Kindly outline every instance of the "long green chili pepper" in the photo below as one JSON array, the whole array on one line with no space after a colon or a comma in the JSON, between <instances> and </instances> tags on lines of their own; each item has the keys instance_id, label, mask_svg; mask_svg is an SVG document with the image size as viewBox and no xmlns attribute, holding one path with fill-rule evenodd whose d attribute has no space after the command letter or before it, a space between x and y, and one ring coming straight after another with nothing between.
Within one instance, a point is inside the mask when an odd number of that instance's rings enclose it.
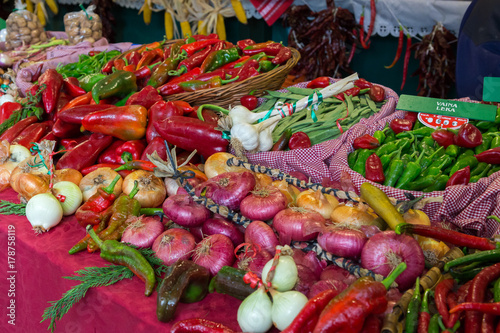
<instances>
[{"instance_id":1,"label":"long green chili pepper","mask_svg":"<svg viewBox=\"0 0 500 333\"><path fill-rule=\"evenodd\" d=\"M424 155L421 153L417 161L410 161L396 184L395 188L406 188L407 184L408 184L419 176L422 170L420 163L421 160Z\"/></svg>"},{"instance_id":2,"label":"long green chili pepper","mask_svg":"<svg viewBox=\"0 0 500 333\"><path fill-rule=\"evenodd\" d=\"M430 320L428 329L428 333L440 333L439 321L440 317L437 313L433 315Z\"/></svg>"},{"instance_id":3,"label":"long green chili pepper","mask_svg":"<svg viewBox=\"0 0 500 333\"><path fill-rule=\"evenodd\" d=\"M417 332L419 312L421 303L420 280L417 276L414 292L407 309L407 313L405 321L405 333L413 333Z\"/></svg>"},{"instance_id":4,"label":"long green chili pepper","mask_svg":"<svg viewBox=\"0 0 500 333\"><path fill-rule=\"evenodd\" d=\"M390 164L386 174L385 173L385 178L384 185L387 186L394 186L397 182L404 170L404 162L400 159L400 155L402 150L402 146L398 151L398 155L394 158Z\"/></svg>"},{"instance_id":5,"label":"long green chili pepper","mask_svg":"<svg viewBox=\"0 0 500 333\"><path fill-rule=\"evenodd\" d=\"M365 176L365 169L366 161L368 158L373 152L372 150L368 149L362 149L358 155L357 159L352 169L357 172L364 176Z\"/></svg>"}]
</instances>

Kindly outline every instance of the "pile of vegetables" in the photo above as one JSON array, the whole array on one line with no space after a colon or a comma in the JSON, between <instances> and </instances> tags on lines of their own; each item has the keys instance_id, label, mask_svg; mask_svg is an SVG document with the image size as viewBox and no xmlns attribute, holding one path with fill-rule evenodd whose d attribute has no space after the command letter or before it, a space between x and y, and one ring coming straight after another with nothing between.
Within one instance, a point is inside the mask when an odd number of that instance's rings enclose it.
<instances>
[{"instance_id":1,"label":"pile of vegetables","mask_svg":"<svg viewBox=\"0 0 500 333\"><path fill-rule=\"evenodd\" d=\"M349 154L348 160L349 166L369 180L389 186L409 190L428 192L444 190L447 186L464 185L475 182L500 170L500 160L498 156L500 141L498 137L497 122L479 121L472 121L461 126L458 130L444 129L435 129L423 126L416 118L416 114L408 112L404 119L393 119L383 130L374 132L373 135L366 134L355 139L353 143L354 151ZM500 120L500 108L497 116Z\"/></svg>"}]
</instances>

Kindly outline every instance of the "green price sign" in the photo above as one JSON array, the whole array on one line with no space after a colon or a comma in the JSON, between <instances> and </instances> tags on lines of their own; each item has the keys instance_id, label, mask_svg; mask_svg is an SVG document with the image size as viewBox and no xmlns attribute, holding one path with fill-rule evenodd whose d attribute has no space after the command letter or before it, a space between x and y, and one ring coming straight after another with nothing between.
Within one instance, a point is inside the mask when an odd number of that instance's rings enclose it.
<instances>
[{"instance_id":1,"label":"green price sign","mask_svg":"<svg viewBox=\"0 0 500 333\"><path fill-rule=\"evenodd\" d=\"M500 102L500 78L498 77L484 77L483 88L483 100L489 102Z\"/></svg>"},{"instance_id":2,"label":"green price sign","mask_svg":"<svg viewBox=\"0 0 500 333\"><path fill-rule=\"evenodd\" d=\"M490 121L494 121L495 119L497 107L493 105L489 105L476 103L463 102L451 100L433 98L417 96L405 95L401 95L396 108L398 110L418 112L464 118Z\"/></svg>"}]
</instances>

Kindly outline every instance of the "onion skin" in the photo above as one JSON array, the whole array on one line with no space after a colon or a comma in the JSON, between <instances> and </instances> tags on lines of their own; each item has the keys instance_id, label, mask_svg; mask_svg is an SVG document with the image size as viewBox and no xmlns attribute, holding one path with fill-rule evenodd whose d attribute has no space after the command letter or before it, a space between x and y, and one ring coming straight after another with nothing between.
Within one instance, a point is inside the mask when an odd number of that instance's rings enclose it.
<instances>
[{"instance_id":1,"label":"onion skin","mask_svg":"<svg viewBox=\"0 0 500 333\"><path fill-rule=\"evenodd\" d=\"M231 167L226 164L227 160L232 157L236 158L236 156L226 152L217 152L208 157L204 165L204 173L209 179L226 172L239 172L246 171L246 169L242 167L231 166Z\"/></svg>"},{"instance_id":2,"label":"onion skin","mask_svg":"<svg viewBox=\"0 0 500 333\"><path fill-rule=\"evenodd\" d=\"M207 237L197 244L194 250L193 261L199 265L207 268L214 277L223 266L231 266L235 260L233 243L229 237L220 234L216 234Z\"/></svg>"},{"instance_id":3,"label":"onion skin","mask_svg":"<svg viewBox=\"0 0 500 333\"><path fill-rule=\"evenodd\" d=\"M297 265L303 265L309 268L317 279L319 279L322 272L327 265L326 261L322 260L322 261L319 260L316 253L313 251L309 251L306 253L299 249L295 248L293 250L293 259Z\"/></svg>"},{"instance_id":4,"label":"onion skin","mask_svg":"<svg viewBox=\"0 0 500 333\"><path fill-rule=\"evenodd\" d=\"M216 234L221 234L226 236L230 238L233 243L235 247L244 242L244 234L239 230L235 224L228 220L223 218L219 218L213 217L215 218L210 218L206 220L203 224L202 229L202 233L209 236Z\"/></svg>"},{"instance_id":5,"label":"onion skin","mask_svg":"<svg viewBox=\"0 0 500 333\"><path fill-rule=\"evenodd\" d=\"M388 260L386 255L393 252L399 259L407 264L407 269L395 280L398 284L398 287L401 291L409 289L414 283L417 277L421 275L425 267L425 259L421 248L418 243L413 237L406 235L398 235L393 231L385 231L376 234L367 241L363 249L361 256L361 263L363 267L371 270L376 273L386 276L392 271L395 265L391 265Z\"/></svg>"},{"instance_id":6,"label":"onion skin","mask_svg":"<svg viewBox=\"0 0 500 333\"><path fill-rule=\"evenodd\" d=\"M49 191L49 175L39 175L28 173L21 173L17 178L17 182L16 186L21 202L27 202L33 197L38 194L45 193Z\"/></svg>"},{"instance_id":7,"label":"onion skin","mask_svg":"<svg viewBox=\"0 0 500 333\"><path fill-rule=\"evenodd\" d=\"M162 206L163 212L175 223L184 227L193 227L202 225L210 216L210 211L202 205L195 202L194 201L189 194L177 194L166 199Z\"/></svg>"},{"instance_id":8,"label":"onion skin","mask_svg":"<svg viewBox=\"0 0 500 333\"><path fill-rule=\"evenodd\" d=\"M84 202L88 200L91 196L97 192L98 188L107 187L114 179L119 174L115 171L107 166L103 168L99 168L95 170L84 176L80 182L79 186L83 194L83 198ZM117 197L122 193L122 187L123 179L120 177L113 190L113 194Z\"/></svg>"},{"instance_id":9,"label":"onion skin","mask_svg":"<svg viewBox=\"0 0 500 333\"><path fill-rule=\"evenodd\" d=\"M355 226L368 225L372 224L376 217L363 210L362 210L357 207L353 207L346 205L340 204L331 212L330 218L333 222L340 223L346 223L351 224Z\"/></svg>"},{"instance_id":10,"label":"onion skin","mask_svg":"<svg viewBox=\"0 0 500 333\"><path fill-rule=\"evenodd\" d=\"M138 186L139 190L134 197L134 199L138 200L142 208L152 208L160 206L164 202L167 193L165 185L162 179L155 176L153 172L142 170L136 170L125 177L122 186L123 193L130 194L134 187L134 181L138 180Z\"/></svg>"},{"instance_id":11,"label":"onion skin","mask_svg":"<svg viewBox=\"0 0 500 333\"><path fill-rule=\"evenodd\" d=\"M271 227L262 221L252 221L247 227L245 231L245 243L249 243L259 245L262 249L266 251L273 256L276 252L276 248L279 244L278 238Z\"/></svg>"},{"instance_id":12,"label":"onion skin","mask_svg":"<svg viewBox=\"0 0 500 333\"><path fill-rule=\"evenodd\" d=\"M256 183L255 178L252 173L246 171L242 172L228 172L220 174L199 185L195 189L196 196L200 196L203 189L206 189L206 196L215 202L220 205L226 206L230 209L234 210L239 208L241 201L247 196L250 191L254 189Z\"/></svg>"},{"instance_id":13,"label":"onion skin","mask_svg":"<svg viewBox=\"0 0 500 333\"><path fill-rule=\"evenodd\" d=\"M77 185L78 186L82 180L83 176L79 170L69 168L65 169L55 170L54 175L54 177L53 184L63 181L69 181Z\"/></svg>"},{"instance_id":14,"label":"onion skin","mask_svg":"<svg viewBox=\"0 0 500 333\"><path fill-rule=\"evenodd\" d=\"M349 286L344 281L330 279L328 280L322 280L318 281L312 285L307 295L309 299L315 296L321 292L325 290L333 290L337 293L336 294L335 296L339 294Z\"/></svg>"},{"instance_id":15,"label":"onion skin","mask_svg":"<svg viewBox=\"0 0 500 333\"><path fill-rule=\"evenodd\" d=\"M325 219L329 219L331 214L338 203L335 198L329 200L319 191L315 191L310 189L302 192L297 196L296 201L296 206L301 207L315 211L321 214Z\"/></svg>"},{"instance_id":16,"label":"onion skin","mask_svg":"<svg viewBox=\"0 0 500 333\"><path fill-rule=\"evenodd\" d=\"M152 245L152 249L155 253L157 257L163 261L165 265L172 265L177 261L182 259L185 260L190 259L192 251L196 245L194 236L185 229L177 228L173 228L164 232L157 237Z\"/></svg>"},{"instance_id":17,"label":"onion skin","mask_svg":"<svg viewBox=\"0 0 500 333\"><path fill-rule=\"evenodd\" d=\"M334 255L347 258L358 259L361 255L362 250L367 240L365 233L359 230L333 226L329 226L326 231L318 236L317 240L322 249Z\"/></svg>"},{"instance_id":18,"label":"onion skin","mask_svg":"<svg viewBox=\"0 0 500 333\"><path fill-rule=\"evenodd\" d=\"M162 234L164 230L164 225L157 219L153 217L147 217L143 215L138 217L134 216L129 217L127 222L128 226L124 231L121 238L121 242L125 243L129 243L134 245L140 248L144 248L151 247L160 234Z\"/></svg>"},{"instance_id":19,"label":"onion skin","mask_svg":"<svg viewBox=\"0 0 500 333\"><path fill-rule=\"evenodd\" d=\"M352 284L357 278L353 275L348 272L347 270L337 266L335 264L331 264L324 269L320 276L320 280L337 280L342 281L348 285Z\"/></svg>"},{"instance_id":20,"label":"onion skin","mask_svg":"<svg viewBox=\"0 0 500 333\"><path fill-rule=\"evenodd\" d=\"M305 265L297 264L298 278L294 288L294 290L298 291L302 293L307 296L311 287L315 284L318 280L315 276L314 272L306 266Z\"/></svg>"},{"instance_id":21,"label":"onion skin","mask_svg":"<svg viewBox=\"0 0 500 333\"><path fill-rule=\"evenodd\" d=\"M287 201L284 195L277 189L271 186L269 186L257 191L252 192L241 201L240 206L240 210L243 215L253 220L262 220L264 221L272 219L278 212L286 208Z\"/></svg>"},{"instance_id":22,"label":"onion skin","mask_svg":"<svg viewBox=\"0 0 500 333\"><path fill-rule=\"evenodd\" d=\"M305 209L287 208L278 213L273 220L273 226L277 231L282 245L288 245L292 240L297 241L307 241L316 238L318 232L323 231L325 224L325 220L319 213Z\"/></svg>"}]
</instances>

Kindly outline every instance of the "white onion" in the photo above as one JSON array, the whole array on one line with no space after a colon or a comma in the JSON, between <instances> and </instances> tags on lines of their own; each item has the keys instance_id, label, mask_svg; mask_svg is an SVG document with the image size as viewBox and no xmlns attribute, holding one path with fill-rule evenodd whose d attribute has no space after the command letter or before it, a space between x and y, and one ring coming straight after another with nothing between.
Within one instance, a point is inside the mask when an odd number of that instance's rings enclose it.
<instances>
[{"instance_id":1,"label":"white onion","mask_svg":"<svg viewBox=\"0 0 500 333\"><path fill-rule=\"evenodd\" d=\"M283 330L289 326L305 305L308 301L308 299L305 295L300 292L296 291L279 292L271 290L271 292L273 299L272 311L271 315L273 323L278 330Z\"/></svg>"},{"instance_id":2,"label":"white onion","mask_svg":"<svg viewBox=\"0 0 500 333\"><path fill-rule=\"evenodd\" d=\"M54 184L52 190L57 199L58 199L63 210L63 216L73 215L80 206L82 202L83 198L82 192L78 186L72 182L68 181L62 181Z\"/></svg>"},{"instance_id":3,"label":"white onion","mask_svg":"<svg viewBox=\"0 0 500 333\"><path fill-rule=\"evenodd\" d=\"M50 193L41 193L32 197L28 202L26 208L26 216L36 233L41 233L49 231L53 227L59 224L63 216L63 210L60 203L54 195Z\"/></svg>"},{"instance_id":4,"label":"white onion","mask_svg":"<svg viewBox=\"0 0 500 333\"><path fill-rule=\"evenodd\" d=\"M237 320L239 325L243 332L265 333L273 326L271 314L272 308L272 303L269 297L263 288L260 288L248 296L239 306L237 314Z\"/></svg>"},{"instance_id":5,"label":"white onion","mask_svg":"<svg viewBox=\"0 0 500 333\"><path fill-rule=\"evenodd\" d=\"M272 287L278 291L282 291L282 292L291 290L295 285L297 281L298 277L298 272L296 264L291 256L285 256L283 255L279 257L279 260L275 270L275 274L271 282L272 283ZM262 271L262 279L265 284L267 284L267 277L273 263L273 259L267 262Z\"/></svg>"}]
</instances>

